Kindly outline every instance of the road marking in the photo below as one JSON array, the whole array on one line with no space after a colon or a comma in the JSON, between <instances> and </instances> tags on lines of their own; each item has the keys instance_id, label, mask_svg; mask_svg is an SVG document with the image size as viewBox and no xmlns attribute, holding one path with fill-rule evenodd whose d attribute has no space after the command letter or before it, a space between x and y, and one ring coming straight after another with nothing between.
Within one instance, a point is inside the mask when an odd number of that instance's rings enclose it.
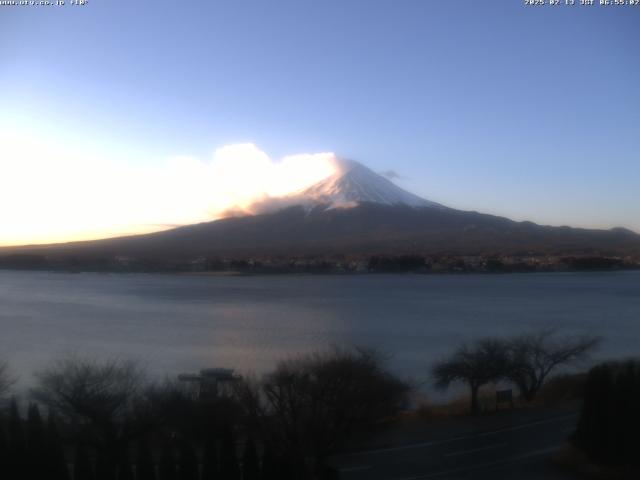
<instances>
[{"instance_id":1,"label":"road marking","mask_svg":"<svg viewBox=\"0 0 640 480\"><path fill-rule=\"evenodd\" d=\"M485 469L505 465L512 463L537 457L537 456L546 455L555 452L560 449L563 445L555 445L557 446L550 447L519 455L503 460L488 462L485 463L452 469L429 474L407 477L396 478L395 480L425 480L455 474L464 473L476 470Z\"/></svg>"},{"instance_id":2,"label":"road marking","mask_svg":"<svg viewBox=\"0 0 640 480\"><path fill-rule=\"evenodd\" d=\"M464 436L455 437L448 439L410 444L393 447L375 449L340 455L337 458L345 458L373 454L387 453L391 452L422 448L451 443L463 440L485 437L502 433L520 430L539 425L566 420L577 417L579 413L575 413L566 415L540 420L527 423L512 427L506 427L501 429Z\"/></svg>"},{"instance_id":3,"label":"road marking","mask_svg":"<svg viewBox=\"0 0 640 480\"><path fill-rule=\"evenodd\" d=\"M443 455L446 457L451 457L463 455L473 453L479 452L496 448L501 448L505 447L509 445L508 443L502 443L498 444L488 445L487 446L461 451L450 453Z\"/></svg>"}]
</instances>

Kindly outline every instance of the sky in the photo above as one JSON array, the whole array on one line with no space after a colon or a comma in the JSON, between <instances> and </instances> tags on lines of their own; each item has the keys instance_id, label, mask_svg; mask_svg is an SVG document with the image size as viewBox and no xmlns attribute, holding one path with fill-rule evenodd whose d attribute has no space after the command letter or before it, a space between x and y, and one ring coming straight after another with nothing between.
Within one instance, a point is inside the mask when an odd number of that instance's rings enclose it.
<instances>
[{"instance_id":1,"label":"sky","mask_svg":"<svg viewBox=\"0 0 640 480\"><path fill-rule=\"evenodd\" d=\"M398 185L426 198L456 208L486 212L545 224L608 228L620 225L640 232L640 6L524 6L524 1L326 0L242 0L206 2L90 0L84 6L0 6L0 245L54 242L137 233L216 218L228 207L265 195L280 195L327 176L327 159L334 155L358 160L375 171L396 171Z\"/></svg>"}]
</instances>

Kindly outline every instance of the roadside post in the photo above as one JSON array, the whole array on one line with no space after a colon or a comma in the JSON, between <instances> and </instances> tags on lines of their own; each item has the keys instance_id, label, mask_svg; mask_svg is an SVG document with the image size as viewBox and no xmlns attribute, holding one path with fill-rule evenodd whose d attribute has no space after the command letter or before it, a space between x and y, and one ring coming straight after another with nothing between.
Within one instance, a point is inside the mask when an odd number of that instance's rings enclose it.
<instances>
[{"instance_id":1,"label":"roadside post","mask_svg":"<svg viewBox=\"0 0 640 480\"><path fill-rule=\"evenodd\" d=\"M500 404L508 403L511 409L515 408L514 407L512 389L508 389L506 390L502 390L496 391L496 411L498 411Z\"/></svg>"}]
</instances>

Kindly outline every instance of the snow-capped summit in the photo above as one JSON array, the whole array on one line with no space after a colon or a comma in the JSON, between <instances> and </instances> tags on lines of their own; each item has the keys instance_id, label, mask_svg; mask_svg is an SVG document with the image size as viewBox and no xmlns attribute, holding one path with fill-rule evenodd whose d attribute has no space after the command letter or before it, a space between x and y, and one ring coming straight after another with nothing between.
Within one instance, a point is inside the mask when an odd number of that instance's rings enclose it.
<instances>
[{"instance_id":1,"label":"snow-capped summit","mask_svg":"<svg viewBox=\"0 0 640 480\"><path fill-rule=\"evenodd\" d=\"M336 208L350 208L366 203L393 206L406 206L414 208L429 208L446 209L443 205L424 199L404 190L385 177L374 172L357 161L333 158L334 173L315 184L299 191L282 197L268 197L254 202L245 212L256 214L271 213L291 206L301 206L307 209L321 208L325 210Z\"/></svg>"},{"instance_id":2,"label":"snow-capped summit","mask_svg":"<svg viewBox=\"0 0 640 480\"><path fill-rule=\"evenodd\" d=\"M308 204L317 205L326 205L330 208L354 206L365 202L389 205L403 205L413 207L427 207L444 208L442 205L419 197L402 189L386 178L374 172L358 162L351 160L340 160L336 159L336 172L327 178L294 195Z\"/></svg>"}]
</instances>

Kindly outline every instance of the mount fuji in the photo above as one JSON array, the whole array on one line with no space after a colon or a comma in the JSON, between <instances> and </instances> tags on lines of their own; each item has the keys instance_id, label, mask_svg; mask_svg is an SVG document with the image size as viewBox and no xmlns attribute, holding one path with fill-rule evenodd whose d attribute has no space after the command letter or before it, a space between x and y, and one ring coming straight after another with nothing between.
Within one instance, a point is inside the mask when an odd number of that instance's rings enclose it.
<instances>
[{"instance_id":1,"label":"mount fuji","mask_svg":"<svg viewBox=\"0 0 640 480\"><path fill-rule=\"evenodd\" d=\"M389 180L356 161L336 161L335 173L306 189L283 197L267 199L252 206L253 214L245 214L149 234L92 241L52 245L0 248L0 257L9 254L36 254L51 258L146 258L181 261L197 258L244 258L343 255L357 256L381 254L418 254L491 255L502 254L525 255L535 254L580 255L640 255L640 235L625 229L602 230L544 226L471 211L460 211L419 197L402 189Z\"/></svg>"},{"instance_id":2,"label":"mount fuji","mask_svg":"<svg viewBox=\"0 0 640 480\"><path fill-rule=\"evenodd\" d=\"M297 195L301 204L328 205L332 208L338 207L350 207L365 203L371 203L383 205L401 205L418 208L427 207L444 208L442 205L419 197L402 189L386 178L375 173L360 163L350 160L337 160L336 165L336 172L332 175L316 184L304 190Z\"/></svg>"},{"instance_id":3,"label":"mount fuji","mask_svg":"<svg viewBox=\"0 0 640 480\"><path fill-rule=\"evenodd\" d=\"M287 207L298 206L302 207L308 211L317 208L328 210L338 208L350 208L365 204L373 204L391 206L404 206L416 208L447 208L437 203L424 199L404 190L383 176L376 173L360 163L352 160L337 159L333 160L334 173L315 184L294 193L280 197L262 199L249 206L246 210L252 213L272 213Z\"/></svg>"}]
</instances>

